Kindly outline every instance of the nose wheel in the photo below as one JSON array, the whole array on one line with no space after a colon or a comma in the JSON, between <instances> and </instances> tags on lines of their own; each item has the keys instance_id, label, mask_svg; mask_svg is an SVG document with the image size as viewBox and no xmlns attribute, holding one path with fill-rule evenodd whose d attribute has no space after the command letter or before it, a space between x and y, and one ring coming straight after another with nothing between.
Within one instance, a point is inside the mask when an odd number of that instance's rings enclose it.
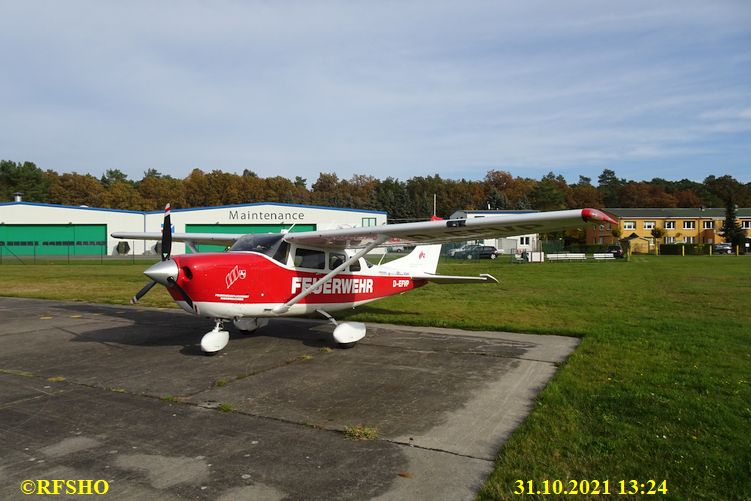
<instances>
[{"instance_id":1,"label":"nose wheel","mask_svg":"<svg viewBox=\"0 0 751 501\"><path fill-rule=\"evenodd\" d=\"M215 325L214 329L204 335L201 341L201 348L205 355L213 355L224 348L228 344L229 338L229 332L223 329L223 319L215 319Z\"/></svg>"}]
</instances>

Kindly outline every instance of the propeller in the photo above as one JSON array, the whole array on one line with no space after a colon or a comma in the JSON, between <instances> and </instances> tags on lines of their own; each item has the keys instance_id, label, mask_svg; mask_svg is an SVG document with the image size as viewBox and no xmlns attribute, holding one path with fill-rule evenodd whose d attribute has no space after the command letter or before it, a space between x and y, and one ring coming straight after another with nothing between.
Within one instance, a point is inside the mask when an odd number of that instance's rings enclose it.
<instances>
[{"instance_id":1,"label":"propeller","mask_svg":"<svg viewBox=\"0 0 751 501\"><path fill-rule=\"evenodd\" d=\"M193 309L193 302L183 288L178 285L174 278L177 274L177 266L174 262L170 260L172 243L172 236L170 212L170 204L165 205L165 215L162 229L161 252L161 263L158 263L150 268L144 273L153 279L139 291L131 300L131 304L135 304L157 284L157 281L152 278L159 278L161 283L167 286L176 288L187 304ZM171 261L167 267L164 263L169 260ZM175 267L173 273L171 267Z\"/></svg>"},{"instance_id":2,"label":"propeller","mask_svg":"<svg viewBox=\"0 0 751 501\"><path fill-rule=\"evenodd\" d=\"M168 203L165 207L165 213L163 225L162 229L161 252L161 260L165 261L170 258L171 253L172 239L171 223L170 212L170 204Z\"/></svg>"},{"instance_id":3,"label":"propeller","mask_svg":"<svg viewBox=\"0 0 751 501\"><path fill-rule=\"evenodd\" d=\"M180 287L174 279L170 277L167 280L171 287L176 288L190 308L194 309L193 302L191 299L182 287Z\"/></svg>"},{"instance_id":4,"label":"propeller","mask_svg":"<svg viewBox=\"0 0 751 501\"><path fill-rule=\"evenodd\" d=\"M157 282L155 281L151 281L145 286L137 293L131 298L130 303L133 304L137 303L139 300L155 286Z\"/></svg>"}]
</instances>

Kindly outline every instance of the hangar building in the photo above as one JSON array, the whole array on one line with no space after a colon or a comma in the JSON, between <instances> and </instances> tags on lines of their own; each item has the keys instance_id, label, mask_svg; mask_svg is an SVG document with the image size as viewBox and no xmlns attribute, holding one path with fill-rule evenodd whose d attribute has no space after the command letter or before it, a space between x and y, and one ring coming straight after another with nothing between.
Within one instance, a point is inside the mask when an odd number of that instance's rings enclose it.
<instances>
[{"instance_id":1,"label":"hangar building","mask_svg":"<svg viewBox=\"0 0 751 501\"><path fill-rule=\"evenodd\" d=\"M160 232L163 220L163 211L146 212L76 206L67 206L17 201L0 204L0 255L11 256L95 256L125 254L150 254L155 252L155 241L129 241L127 246L117 245L122 242L109 236L114 232ZM285 229L295 232L350 227L372 226L386 224L387 213L380 211L273 203L253 203L238 205L184 209L173 209L171 220L174 233L275 233ZM173 253L183 253L187 251L184 244L174 242ZM200 245L199 251L223 250L220 246Z\"/></svg>"}]
</instances>

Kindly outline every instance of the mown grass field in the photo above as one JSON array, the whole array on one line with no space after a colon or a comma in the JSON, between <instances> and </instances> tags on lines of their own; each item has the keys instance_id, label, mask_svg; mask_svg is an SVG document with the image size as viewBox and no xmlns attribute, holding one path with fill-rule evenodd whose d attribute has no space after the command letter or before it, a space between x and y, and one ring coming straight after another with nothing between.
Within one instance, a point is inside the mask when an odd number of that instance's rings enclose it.
<instances>
[{"instance_id":1,"label":"mown grass field","mask_svg":"<svg viewBox=\"0 0 751 501\"><path fill-rule=\"evenodd\" d=\"M717 256L711 257L633 256L631 262L515 264L504 262L442 262L438 272L449 274L493 273L502 282L497 285L430 286L404 295L393 297L347 314L348 318L366 321L568 335L582 337L582 343L538 397L533 411L500 451L495 469L479 495L480 499L519 499L514 493L517 480L610 480L612 497L627 498L616 494L618 480L666 480L670 499L751 499L751 257ZM141 274L145 264L121 264L0 266L0 295L117 303L125 303L146 281ZM155 288L141 303L153 306L172 306L171 300L162 288Z\"/></svg>"}]
</instances>

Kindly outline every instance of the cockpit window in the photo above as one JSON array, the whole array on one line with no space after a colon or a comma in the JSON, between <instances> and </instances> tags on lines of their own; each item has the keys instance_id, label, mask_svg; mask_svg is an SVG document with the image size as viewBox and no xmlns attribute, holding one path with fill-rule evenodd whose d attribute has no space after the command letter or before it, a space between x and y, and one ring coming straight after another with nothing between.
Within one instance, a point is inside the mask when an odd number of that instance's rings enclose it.
<instances>
[{"instance_id":1,"label":"cockpit window","mask_svg":"<svg viewBox=\"0 0 751 501\"><path fill-rule=\"evenodd\" d=\"M257 252L268 256L286 265L287 254L289 249L289 245L283 241L284 234L249 234L242 237L235 242L229 250L231 252Z\"/></svg>"}]
</instances>

